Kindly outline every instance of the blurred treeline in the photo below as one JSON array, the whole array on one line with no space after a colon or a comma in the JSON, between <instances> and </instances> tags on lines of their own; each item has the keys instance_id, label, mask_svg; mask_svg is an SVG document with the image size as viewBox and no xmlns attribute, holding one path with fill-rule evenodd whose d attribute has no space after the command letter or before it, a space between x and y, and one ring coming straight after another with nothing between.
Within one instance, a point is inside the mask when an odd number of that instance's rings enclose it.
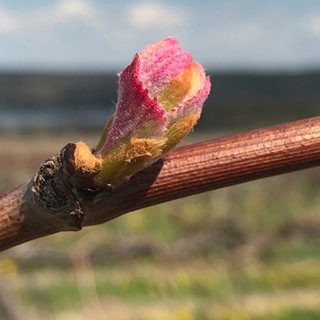
<instances>
[{"instance_id":1,"label":"blurred treeline","mask_svg":"<svg viewBox=\"0 0 320 320\"><path fill-rule=\"evenodd\" d=\"M206 103L203 115L197 129L210 130L221 130L236 128L250 128L309 117L317 115L320 110L320 72L282 73L260 73L256 72L218 73L208 70L212 83L212 92ZM0 106L40 106L61 106L71 108L75 106L101 106L112 107L117 100L117 78L116 73L91 73L71 72L67 73L39 72L2 72L0 74Z\"/></svg>"}]
</instances>

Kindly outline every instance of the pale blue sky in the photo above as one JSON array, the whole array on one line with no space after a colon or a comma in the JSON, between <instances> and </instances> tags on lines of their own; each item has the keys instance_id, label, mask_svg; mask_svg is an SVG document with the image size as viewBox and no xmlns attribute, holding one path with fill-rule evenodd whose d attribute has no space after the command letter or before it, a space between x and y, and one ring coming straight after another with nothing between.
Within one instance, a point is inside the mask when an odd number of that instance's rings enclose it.
<instances>
[{"instance_id":1,"label":"pale blue sky","mask_svg":"<svg viewBox=\"0 0 320 320\"><path fill-rule=\"evenodd\" d=\"M0 0L0 69L20 68L27 69L86 69L103 70L110 69L119 70L129 63L134 53L139 51L147 44L161 39L169 35L175 36L184 48L192 52L197 59L208 68L219 70L232 69L287 69L291 70L302 69L320 69L320 0L231 0L193 1L187 0L129 1L113 0L109 1L97 0Z\"/></svg>"}]
</instances>

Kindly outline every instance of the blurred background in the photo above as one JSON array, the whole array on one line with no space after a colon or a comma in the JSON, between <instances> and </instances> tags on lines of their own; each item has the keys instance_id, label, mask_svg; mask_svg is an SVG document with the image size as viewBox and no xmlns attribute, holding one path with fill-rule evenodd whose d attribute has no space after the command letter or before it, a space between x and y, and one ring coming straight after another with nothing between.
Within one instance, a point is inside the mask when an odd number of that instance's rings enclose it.
<instances>
[{"instance_id":1,"label":"blurred background","mask_svg":"<svg viewBox=\"0 0 320 320\"><path fill-rule=\"evenodd\" d=\"M212 91L196 129L184 143L192 142L260 127L320 115L320 2L316 0L255 1L251 0L155 1L49 0L37 1L0 0L0 192L4 192L30 179L43 161L60 150L66 143L83 140L93 147L109 115L113 112L117 98L117 73L130 63L133 55L147 45L170 35L176 37L184 49L192 52L196 60L202 63L211 77ZM174 201L131 213L101 226L90 227L78 233L58 234L21 245L0 254L0 319L87 319L195 319L320 319L320 224L319 169L315 169L252 182Z\"/></svg>"}]
</instances>

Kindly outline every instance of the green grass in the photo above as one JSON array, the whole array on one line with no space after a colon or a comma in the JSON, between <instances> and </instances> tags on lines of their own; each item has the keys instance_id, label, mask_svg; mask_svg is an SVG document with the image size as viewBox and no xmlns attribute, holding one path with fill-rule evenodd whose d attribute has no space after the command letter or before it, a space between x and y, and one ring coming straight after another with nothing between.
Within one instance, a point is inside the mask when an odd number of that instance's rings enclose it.
<instances>
[{"instance_id":1,"label":"green grass","mask_svg":"<svg viewBox=\"0 0 320 320\"><path fill-rule=\"evenodd\" d=\"M319 168L248 183L181 199L128 214L103 225L87 228L77 233L61 233L25 244L26 251L33 250L42 254L26 259L23 254L17 255L15 249L0 254L0 275L9 283L13 296L26 318L39 319L87 319L89 314L92 319L156 319L187 320L200 319L308 320L320 318L320 206L319 187L320 173ZM14 185L17 179L16 175L5 178ZM25 171L23 176L32 175Z\"/></svg>"},{"instance_id":2,"label":"green grass","mask_svg":"<svg viewBox=\"0 0 320 320\"><path fill-rule=\"evenodd\" d=\"M283 310L274 314L272 314L265 316L261 316L252 318L252 320L315 320L319 319L320 311L320 309L314 311L312 310L304 309L306 310L300 309L294 309L294 308L290 310Z\"/></svg>"}]
</instances>

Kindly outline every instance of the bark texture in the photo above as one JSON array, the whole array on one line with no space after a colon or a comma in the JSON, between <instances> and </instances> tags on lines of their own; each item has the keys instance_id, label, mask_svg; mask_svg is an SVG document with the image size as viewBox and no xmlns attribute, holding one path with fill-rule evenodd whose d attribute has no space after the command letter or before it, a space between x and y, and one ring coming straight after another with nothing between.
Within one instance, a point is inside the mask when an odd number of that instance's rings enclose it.
<instances>
[{"instance_id":1,"label":"bark texture","mask_svg":"<svg viewBox=\"0 0 320 320\"><path fill-rule=\"evenodd\" d=\"M312 167L320 165L320 117L313 118L261 129L240 134L207 141L179 148L171 152L151 166L133 176L129 181L114 189L109 185L102 189L94 190L90 189L90 175L76 177L70 170L67 156L74 144L67 145L58 156L53 157L45 162L31 181L5 194L0 197L0 249L4 250L20 243L61 231L76 231L85 226L102 223L133 210L198 193L265 177Z\"/></svg>"}]
</instances>

